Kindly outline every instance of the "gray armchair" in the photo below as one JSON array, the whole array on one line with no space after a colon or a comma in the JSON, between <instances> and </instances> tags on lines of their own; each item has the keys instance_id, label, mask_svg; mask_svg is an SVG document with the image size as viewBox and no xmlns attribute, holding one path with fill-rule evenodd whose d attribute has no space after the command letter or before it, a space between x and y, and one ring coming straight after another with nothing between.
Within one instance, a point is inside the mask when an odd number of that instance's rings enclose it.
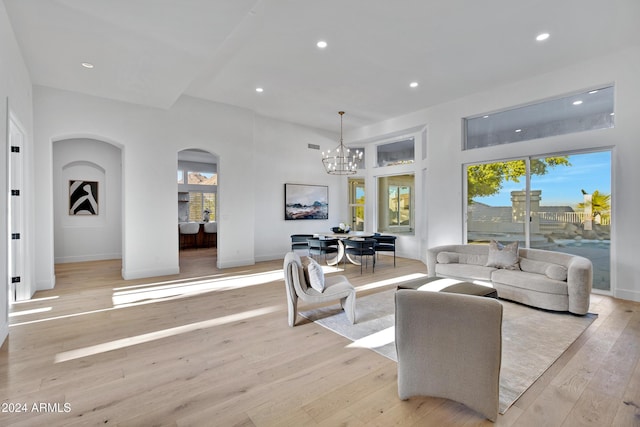
<instances>
[{"instance_id":1,"label":"gray armchair","mask_svg":"<svg viewBox=\"0 0 640 427\"><path fill-rule=\"evenodd\" d=\"M283 267L287 297L288 313L288 322L289 326L294 326L296 321L297 313L297 303L299 299L307 303L320 303L339 300L342 307L351 323L355 323L355 307L356 291L352 284L342 275L334 275L325 277L324 284L324 290L319 292L310 286L305 276L304 269L300 256L296 253L292 252L288 252L285 257Z\"/></svg>"},{"instance_id":2,"label":"gray armchair","mask_svg":"<svg viewBox=\"0 0 640 427\"><path fill-rule=\"evenodd\" d=\"M414 396L431 396L445 398L462 403L493 421L497 419L499 403L499 377L501 362L502 305L496 299L458 294L407 290L398 290L395 297L396 309L395 335L398 364L398 391L400 399L406 400Z\"/></svg>"}]
</instances>

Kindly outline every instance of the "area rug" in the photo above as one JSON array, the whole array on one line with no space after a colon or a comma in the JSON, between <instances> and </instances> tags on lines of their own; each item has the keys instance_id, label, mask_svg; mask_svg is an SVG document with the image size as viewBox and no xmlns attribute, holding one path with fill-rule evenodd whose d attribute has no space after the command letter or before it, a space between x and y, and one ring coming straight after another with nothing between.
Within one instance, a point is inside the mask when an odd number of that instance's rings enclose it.
<instances>
[{"instance_id":1,"label":"area rug","mask_svg":"<svg viewBox=\"0 0 640 427\"><path fill-rule=\"evenodd\" d=\"M588 327L598 315L575 316L571 314L549 312L502 300L498 300L503 304L503 338L502 361L500 375L500 399L499 412L503 414L567 349ZM394 338L394 289L356 298L356 325L351 325L338 304L299 313L304 317L320 325L353 341L348 347L369 348L392 360L397 361Z\"/></svg>"}]
</instances>

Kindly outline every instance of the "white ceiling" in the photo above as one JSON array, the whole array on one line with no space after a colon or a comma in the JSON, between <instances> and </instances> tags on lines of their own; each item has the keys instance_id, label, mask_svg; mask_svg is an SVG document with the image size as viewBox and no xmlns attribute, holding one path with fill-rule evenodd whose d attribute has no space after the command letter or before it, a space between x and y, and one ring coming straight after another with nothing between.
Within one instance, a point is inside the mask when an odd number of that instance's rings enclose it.
<instances>
[{"instance_id":1,"label":"white ceiling","mask_svg":"<svg viewBox=\"0 0 640 427\"><path fill-rule=\"evenodd\" d=\"M640 43L640 0L487 0L341 0L9 0L3 0L34 84L41 85L167 109L183 94L246 108L271 117L338 132L340 110L345 110L344 130L403 114L548 71ZM543 43L534 41L536 34L548 31L552 36ZM322 39L329 44L323 51L316 47L316 42ZM91 71L80 66L83 61L96 65ZM411 81L419 82L417 89L408 88ZM256 93L255 87L264 87L264 93Z\"/></svg>"}]
</instances>

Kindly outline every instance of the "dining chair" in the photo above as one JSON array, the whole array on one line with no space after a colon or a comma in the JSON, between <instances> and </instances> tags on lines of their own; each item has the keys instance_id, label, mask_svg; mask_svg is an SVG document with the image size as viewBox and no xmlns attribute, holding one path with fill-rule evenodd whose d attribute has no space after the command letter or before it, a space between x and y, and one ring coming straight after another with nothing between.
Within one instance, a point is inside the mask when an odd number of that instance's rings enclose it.
<instances>
[{"instance_id":1,"label":"dining chair","mask_svg":"<svg viewBox=\"0 0 640 427\"><path fill-rule=\"evenodd\" d=\"M374 249L376 253L381 252L393 252L394 267L396 267L396 241L397 237L392 235L382 235L376 232L373 237L376 242Z\"/></svg>"},{"instance_id":2,"label":"dining chair","mask_svg":"<svg viewBox=\"0 0 640 427\"><path fill-rule=\"evenodd\" d=\"M303 250L308 252L309 246L307 239L313 238L313 234L293 234L290 236L291 240L291 251L299 250Z\"/></svg>"},{"instance_id":3,"label":"dining chair","mask_svg":"<svg viewBox=\"0 0 640 427\"><path fill-rule=\"evenodd\" d=\"M375 250L374 248L376 243L375 239L369 238L353 238L342 240L345 248L345 255L352 255L360 257L360 261L361 275L362 271L363 257L367 256L371 256L372 260L372 272L375 272ZM347 256L344 256L344 263L346 266L346 260Z\"/></svg>"},{"instance_id":4,"label":"dining chair","mask_svg":"<svg viewBox=\"0 0 640 427\"><path fill-rule=\"evenodd\" d=\"M317 256L324 256L325 263L327 260L327 255L332 254L338 254L338 239L322 239L318 237L312 237L307 239L308 244L309 248L309 255L315 258Z\"/></svg>"}]
</instances>

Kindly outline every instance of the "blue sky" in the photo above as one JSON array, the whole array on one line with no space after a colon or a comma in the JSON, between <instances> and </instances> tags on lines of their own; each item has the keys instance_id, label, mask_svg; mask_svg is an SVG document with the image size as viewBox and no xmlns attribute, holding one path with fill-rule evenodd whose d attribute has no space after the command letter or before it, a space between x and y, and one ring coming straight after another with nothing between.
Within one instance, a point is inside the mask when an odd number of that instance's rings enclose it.
<instances>
[{"instance_id":1,"label":"blue sky","mask_svg":"<svg viewBox=\"0 0 640 427\"><path fill-rule=\"evenodd\" d=\"M546 175L532 177L531 190L542 190L541 205L546 206L558 205L563 206L574 206L584 200L580 189L584 189L588 194L598 189L603 194L611 194L611 155L609 151L595 153L579 154L569 156L570 166L560 166L550 169ZM524 178L519 184L508 181L504 182L501 192L494 196L474 199L477 201L492 206L511 206L510 192L516 190L523 190L525 185Z\"/></svg>"}]
</instances>

